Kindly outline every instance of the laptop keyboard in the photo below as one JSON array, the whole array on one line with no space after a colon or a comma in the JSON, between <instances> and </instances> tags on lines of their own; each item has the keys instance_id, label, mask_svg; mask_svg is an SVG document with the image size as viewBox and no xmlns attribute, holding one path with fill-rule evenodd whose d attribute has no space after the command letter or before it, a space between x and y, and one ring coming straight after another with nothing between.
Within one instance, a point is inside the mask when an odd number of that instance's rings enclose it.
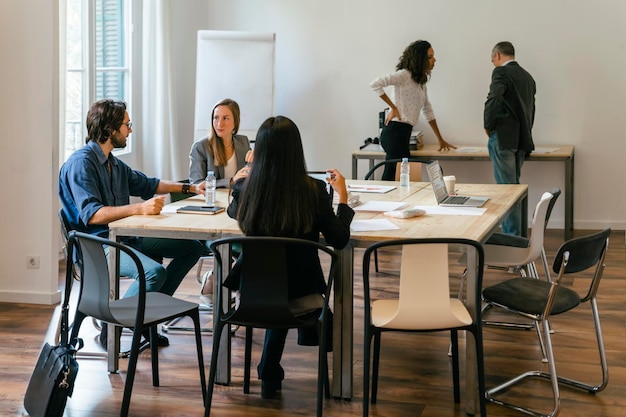
<instances>
[{"instance_id":1,"label":"laptop keyboard","mask_svg":"<svg viewBox=\"0 0 626 417\"><path fill-rule=\"evenodd\" d=\"M447 204L461 204L465 202L471 198L468 196L449 196L449 197L445 199L444 203Z\"/></svg>"}]
</instances>

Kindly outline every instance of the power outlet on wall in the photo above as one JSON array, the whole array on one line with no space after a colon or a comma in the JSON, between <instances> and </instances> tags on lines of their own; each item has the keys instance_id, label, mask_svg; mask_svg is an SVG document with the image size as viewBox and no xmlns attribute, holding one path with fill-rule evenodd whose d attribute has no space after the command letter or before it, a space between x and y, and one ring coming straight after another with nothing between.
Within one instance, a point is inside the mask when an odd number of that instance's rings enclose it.
<instances>
[{"instance_id":1,"label":"power outlet on wall","mask_svg":"<svg viewBox=\"0 0 626 417\"><path fill-rule=\"evenodd\" d=\"M32 269L39 269L40 265L40 259L39 255L27 255L26 258L27 268Z\"/></svg>"}]
</instances>

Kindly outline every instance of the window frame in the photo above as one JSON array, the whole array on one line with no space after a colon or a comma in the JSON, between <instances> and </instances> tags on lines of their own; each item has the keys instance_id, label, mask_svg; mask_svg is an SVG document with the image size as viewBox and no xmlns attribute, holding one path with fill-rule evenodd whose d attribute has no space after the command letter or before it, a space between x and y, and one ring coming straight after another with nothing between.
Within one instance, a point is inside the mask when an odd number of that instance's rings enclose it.
<instances>
[{"instance_id":1,"label":"window frame","mask_svg":"<svg viewBox=\"0 0 626 417\"><path fill-rule=\"evenodd\" d=\"M62 151L60 156L62 164L71 154L75 150L71 144L68 148L67 142L71 139L68 135L68 125L79 123L80 127L81 137L85 138L87 134L84 121L89 107L93 102L102 97L96 97L96 74L100 71L121 71L125 73L123 90L126 97L117 98L125 101L133 122L137 126L139 122L140 106L136 105L139 101L140 81L136 74L140 73L141 59L134 56L133 50L140 50L141 40L141 20L142 0L118 0L122 6L121 14L124 20L122 27L123 35L122 51L124 67L96 67L96 4L96 0L80 0L81 16L81 68L65 68L65 74L74 73L81 73L81 102L80 106L81 118L80 122L64 120L63 126L62 143L60 147ZM116 156L133 155L135 150L133 135L129 137L126 148L113 150ZM67 101L67 83L63 87L63 102ZM78 143L74 140L77 149L85 142ZM64 112L66 119L68 110L65 105ZM66 45L65 52L69 49ZM64 35L61 39L67 39Z\"/></svg>"}]
</instances>

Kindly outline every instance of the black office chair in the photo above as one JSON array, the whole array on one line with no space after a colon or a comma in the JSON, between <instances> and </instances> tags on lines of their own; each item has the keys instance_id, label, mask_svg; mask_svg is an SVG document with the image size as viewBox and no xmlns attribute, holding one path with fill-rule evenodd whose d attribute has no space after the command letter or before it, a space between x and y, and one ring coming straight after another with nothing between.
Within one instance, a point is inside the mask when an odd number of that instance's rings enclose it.
<instances>
[{"instance_id":1,"label":"black office chair","mask_svg":"<svg viewBox=\"0 0 626 417\"><path fill-rule=\"evenodd\" d=\"M65 259L67 260L68 252L68 246L69 234L72 229L68 220L62 208L58 212L58 216L60 224L61 233L64 245L63 250ZM107 351L87 351L82 349L77 352L77 357L96 357L107 358L108 356ZM75 263L72 263L71 274L73 280L79 282L81 279L79 259L74 259ZM125 348L119 352L119 358L127 358L130 354L130 349ZM101 323L96 319L92 318L93 326L97 331L101 331L102 327ZM60 340L61 322L59 321L56 332L55 339L57 342Z\"/></svg>"},{"instance_id":2,"label":"black office chair","mask_svg":"<svg viewBox=\"0 0 626 417\"><path fill-rule=\"evenodd\" d=\"M602 335L596 296L605 265L604 261L611 229L607 229L594 234L572 239L562 244L557 252L553 265L553 270L559 276L551 282L525 277L510 279L484 289L483 294L484 301L524 317L532 319L541 325L547 358L548 372L540 370L528 371L501 384L487 391L487 399L491 402L536 416L556 416L560 409L559 382L594 393L603 390L608 383L608 368ZM602 373L602 381L595 385L582 382L557 375L548 320L551 316L568 312L587 301L590 303L598 347ZM551 381L553 401L553 408L550 413L544 414L528 407L498 399L494 396L528 378L541 378ZM594 271L585 295L581 297L576 291L564 286L562 281L566 275L574 274L591 269ZM577 281L581 281L584 277L577 277Z\"/></svg>"},{"instance_id":3,"label":"black office chair","mask_svg":"<svg viewBox=\"0 0 626 417\"><path fill-rule=\"evenodd\" d=\"M473 334L475 343L478 378L478 390L481 416L486 416L484 371L481 312L478 307L474 318L459 298L450 298L449 277L449 253L460 251L464 253L472 249L476 251L478 260L475 272L477 278L474 288L467 289L467 297L472 298L476 306L480 306L480 299L484 262L483 248L479 243L464 239L429 238L431 239L408 239L379 242L368 247L364 253L363 264L364 310L364 355L363 388L363 416L368 417L370 402L370 365L372 369L371 403L376 404L382 332L388 331L415 332L451 331L451 343L454 402L460 403L458 351L457 332L465 329ZM373 300L370 291L370 258L379 248L391 247L402 250L400 281L397 298L384 298ZM372 339L374 348L372 364L370 363Z\"/></svg>"},{"instance_id":4,"label":"black office chair","mask_svg":"<svg viewBox=\"0 0 626 417\"><path fill-rule=\"evenodd\" d=\"M230 260L223 260L218 249L222 245L240 245L241 249L240 268L240 296L238 306L230 302L230 291L219 285L214 306L214 321L215 325L205 413L205 417L210 415L219 348L224 326L246 326L246 336L244 374L244 393L249 393L252 334L252 328L273 328L288 329L306 327L314 327L317 331L319 343L318 354L317 416L322 417L323 395L330 399L326 345L327 341L329 309L328 305L334 278L337 271L338 255L331 249L316 242L299 239L272 237L243 237L220 238L210 244L210 248L214 254L217 273L216 277L222 282L228 272ZM305 248L311 251L312 256L322 256L330 261L326 276L327 287L321 312L317 317L295 315L290 308L290 301L288 297L288 257L294 248Z\"/></svg>"},{"instance_id":5,"label":"black office chair","mask_svg":"<svg viewBox=\"0 0 626 417\"><path fill-rule=\"evenodd\" d=\"M180 300L168 295L156 292L146 292L145 274L140 260L130 248L122 244L88 234L73 231L69 233L67 267L72 269L73 259L81 266L81 284L70 341L77 338L82 321L88 316L119 326L133 329L132 343L120 416L127 416L129 409L142 332L149 328L152 366L152 378L153 386L159 386L158 349L156 342L158 324L180 316L189 316L194 322L198 362L203 402L205 398L206 386L198 304ZM109 300L110 289L109 273L105 247L109 250L121 250L135 262L139 275L138 281L140 288L138 296Z\"/></svg>"}]
</instances>

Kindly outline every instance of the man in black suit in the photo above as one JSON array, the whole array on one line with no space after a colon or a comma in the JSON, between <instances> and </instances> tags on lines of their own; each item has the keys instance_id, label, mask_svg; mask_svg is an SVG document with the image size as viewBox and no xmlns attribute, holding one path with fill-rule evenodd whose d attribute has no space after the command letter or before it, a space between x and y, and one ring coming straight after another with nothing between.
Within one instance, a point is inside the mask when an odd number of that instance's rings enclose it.
<instances>
[{"instance_id":1,"label":"man in black suit","mask_svg":"<svg viewBox=\"0 0 626 417\"><path fill-rule=\"evenodd\" d=\"M489 153L493 164L495 179L498 184L519 184L520 173L524 160L534 149L534 145L532 137L532 128L534 123L536 86L533 77L515 61L515 52L512 44L506 41L497 43L492 51L491 60L495 67L492 74L492 79L484 110L484 128L489 138L488 145ZM518 205L508 217L502 222L502 233L521 235L521 209Z\"/></svg>"}]
</instances>

